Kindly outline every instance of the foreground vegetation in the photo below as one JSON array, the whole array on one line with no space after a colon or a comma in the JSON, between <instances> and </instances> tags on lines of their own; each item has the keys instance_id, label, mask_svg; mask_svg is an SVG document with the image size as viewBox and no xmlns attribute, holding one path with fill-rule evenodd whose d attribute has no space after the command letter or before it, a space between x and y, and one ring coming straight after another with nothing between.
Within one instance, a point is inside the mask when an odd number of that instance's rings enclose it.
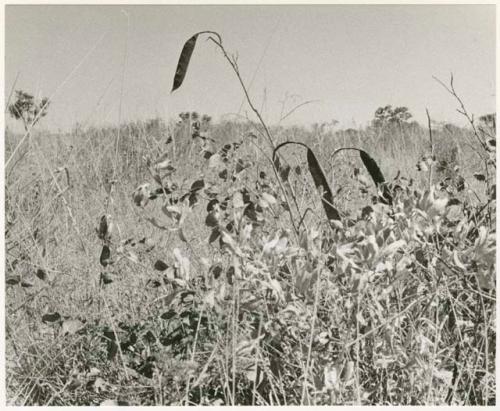
<instances>
[{"instance_id":1,"label":"foreground vegetation","mask_svg":"<svg viewBox=\"0 0 500 411\"><path fill-rule=\"evenodd\" d=\"M6 171L6 319L7 395L10 405L178 404L224 405L371 404L495 404L495 223L495 129L472 122L469 128L431 126L431 133L394 109L385 106L368 129L336 131L319 126L314 129L272 127L247 121L212 124L209 118L183 113L179 122L166 125L159 120L110 128L76 128L71 134L51 135L33 132L12 158ZM19 142L19 136L6 134L7 159ZM280 144L291 140L306 145L301 147Z\"/></svg>"}]
</instances>

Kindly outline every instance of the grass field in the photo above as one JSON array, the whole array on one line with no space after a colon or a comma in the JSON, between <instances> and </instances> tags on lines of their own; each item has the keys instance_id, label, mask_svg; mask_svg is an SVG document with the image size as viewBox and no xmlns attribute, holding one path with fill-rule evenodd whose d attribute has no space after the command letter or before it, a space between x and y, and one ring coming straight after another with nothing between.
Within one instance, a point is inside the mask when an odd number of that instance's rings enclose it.
<instances>
[{"instance_id":1,"label":"grass field","mask_svg":"<svg viewBox=\"0 0 500 411\"><path fill-rule=\"evenodd\" d=\"M417 125L375 133L374 129L334 131L271 127L274 145L289 140L304 142L316 156L333 195L333 204L322 204L321 194L315 187L318 176L306 147L286 146L280 151L280 164L273 170L272 149L260 124L239 121L211 124L195 139L189 118L176 125L158 120L106 128L88 128L58 135L32 131L6 168L6 395L10 405L86 405L113 404L147 405L200 404L204 405L393 404L495 404L495 255L494 130L475 131L488 145L485 151L470 128L433 128L432 151L427 130ZM343 151L331 156L340 146L364 149L378 164L386 180L392 201L383 203L357 151ZM10 156L22 136L5 133L6 159ZM328 221L324 210L337 210L339 218Z\"/></svg>"}]
</instances>

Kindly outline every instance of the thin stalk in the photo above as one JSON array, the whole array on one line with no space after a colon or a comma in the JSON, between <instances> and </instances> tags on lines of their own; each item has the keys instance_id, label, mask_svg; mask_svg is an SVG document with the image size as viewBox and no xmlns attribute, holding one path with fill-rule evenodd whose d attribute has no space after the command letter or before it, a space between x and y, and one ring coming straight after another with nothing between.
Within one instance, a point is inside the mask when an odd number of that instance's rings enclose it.
<instances>
[{"instance_id":1,"label":"thin stalk","mask_svg":"<svg viewBox=\"0 0 500 411\"><path fill-rule=\"evenodd\" d=\"M302 390L302 394L301 403L303 406L307 390L307 381L308 377L311 358L312 347L314 336L316 317L317 319L317 312L319 303L319 299L321 278L321 271L320 267L323 265L318 264L317 273L318 271L318 277L316 281L315 297L313 309L313 313L311 326L310 337L308 347L308 351L306 365L304 373L304 380Z\"/></svg>"},{"instance_id":2,"label":"thin stalk","mask_svg":"<svg viewBox=\"0 0 500 411\"><path fill-rule=\"evenodd\" d=\"M222 43L222 39L218 33L210 31L204 32L205 33L216 35L217 39L216 39L211 36L208 39L218 46L225 58L231 66L238 79L238 80L243 91L248 104L257 117L273 150L274 150L276 146L271 135L270 131L260 113L253 104L239 70L236 60L228 55ZM292 225L296 234L298 235L298 230L295 223L287 193L280 179L274 162L272 162L272 167L276 178L280 186L288 206L288 211Z\"/></svg>"},{"instance_id":3,"label":"thin stalk","mask_svg":"<svg viewBox=\"0 0 500 411\"><path fill-rule=\"evenodd\" d=\"M431 120L428 109L426 109L426 113L428 121L429 137L430 145L431 159L432 161L430 166L429 175L429 182L428 180L429 189L431 188L433 175L434 155L434 147L432 131L431 124Z\"/></svg>"}]
</instances>

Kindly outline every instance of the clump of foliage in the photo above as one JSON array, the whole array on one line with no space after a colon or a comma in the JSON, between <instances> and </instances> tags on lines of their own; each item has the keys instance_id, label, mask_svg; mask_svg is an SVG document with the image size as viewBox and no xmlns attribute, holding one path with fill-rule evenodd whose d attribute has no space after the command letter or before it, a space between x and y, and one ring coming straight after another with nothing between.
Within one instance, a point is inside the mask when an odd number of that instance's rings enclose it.
<instances>
[{"instance_id":1,"label":"clump of foliage","mask_svg":"<svg viewBox=\"0 0 500 411\"><path fill-rule=\"evenodd\" d=\"M372 121L373 127L377 128L381 128L386 127L389 125L399 125L408 122L412 118L412 114L410 113L407 107L398 107L392 108L392 105L387 105L384 107L380 107L375 111L375 115Z\"/></svg>"},{"instance_id":2,"label":"clump of foliage","mask_svg":"<svg viewBox=\"0 0 500 411\"><path fill-rule=\"evenodd\" d=\"M9 105L8 109L11 116L17 120L21 120L26 131L31 127L32 127L43 117L47 115L49 104L49 99L45 97L37 101L33 95L18 89L16 92L15 102Z\"/></svg>"}]
</instances>

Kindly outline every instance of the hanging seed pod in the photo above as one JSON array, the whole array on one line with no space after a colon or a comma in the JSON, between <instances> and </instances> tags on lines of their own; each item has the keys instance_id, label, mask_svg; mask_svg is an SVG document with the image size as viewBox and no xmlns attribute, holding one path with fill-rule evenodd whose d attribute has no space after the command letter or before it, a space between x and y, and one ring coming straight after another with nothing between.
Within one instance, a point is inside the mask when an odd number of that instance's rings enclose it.
<instances>
[{"instance_id":1,"label":"hanging seed pod","mask_svg":"<svg viewBox=\"0 0 500 411\"><path fill-rule=\"evenodd\" d=\"M308 167L316 188L320 192L322 193L322 202L325 213L327 216L328 220L333 220L340 221L340 215L337 209L333 205L333 196L323 171L316 157L311 149L306 144L298 142L288 141L277 146L273 153L273 161L277 169L280 165L277 155L277 151L284 146L290 144L296 144L305 147L307 150L307 157ZM288 172L285 177L288 178ZM283 180L285 176L281 176Z\"/></svg>"}]
</instances>

